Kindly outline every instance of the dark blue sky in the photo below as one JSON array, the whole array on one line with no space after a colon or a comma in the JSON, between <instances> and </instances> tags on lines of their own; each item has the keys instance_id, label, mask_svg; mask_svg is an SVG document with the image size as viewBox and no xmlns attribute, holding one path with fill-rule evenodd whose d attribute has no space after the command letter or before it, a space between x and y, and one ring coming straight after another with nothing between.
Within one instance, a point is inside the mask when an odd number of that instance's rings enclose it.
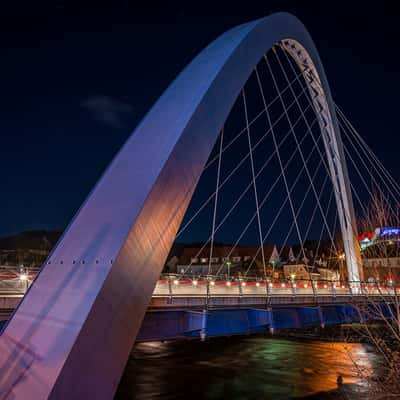
<instances>
[{"instance_id":1,"label":"dark blue sky","mask_svg":"<svg viewBox=\"0 0 400 400\"><path fill-rule=\"evenodd\" d=\"M299 16L315 40L325 67L334 97L394 175L399 176L398 156L400 140L397 130L400 88L398 46L400 37L396 11L381 1L374 6L335 2L266 2L261 6L252 6L249 2L227 3L182 2L180 6L165 2L159 7L137 7L133 1L87 2L54 1L49 3L37 1L34 6L20 2L12 9L3 5L0 14L1 93L0 102L0 171L1 181L0 204L0 236L30 229L63 229L71 218L114 155L149 108L186 64L208 43L229 28L276 11L287 11Z\"/></svg>"}]
</instances>

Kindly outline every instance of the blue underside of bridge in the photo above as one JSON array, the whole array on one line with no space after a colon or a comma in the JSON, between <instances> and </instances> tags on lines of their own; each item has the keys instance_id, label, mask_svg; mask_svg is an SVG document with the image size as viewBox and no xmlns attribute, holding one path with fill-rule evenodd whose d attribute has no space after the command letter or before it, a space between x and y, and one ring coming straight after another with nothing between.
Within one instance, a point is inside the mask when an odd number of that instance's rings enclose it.
<instances>
[{"instance_id":1,"label":"blue underside of bridge","mask_svg":"<svg viewBox=\"0 0 400 400\"><path fill-rule=\"evenodd\" d=\"M182 310L152 311L147 313L142 324L137 341L169 340L183 338L194 338L224 336L246 334L263 333L269 330L300 329L310 327L359 322L380 318L372 316L380 314L386 318L390 318L390 305L381 304L372 306L376 310L362 311L350 305L332 305L309 307L290 307L267 309L258 309L252 308L194 311Z\"/></svg>"}]
</instances>

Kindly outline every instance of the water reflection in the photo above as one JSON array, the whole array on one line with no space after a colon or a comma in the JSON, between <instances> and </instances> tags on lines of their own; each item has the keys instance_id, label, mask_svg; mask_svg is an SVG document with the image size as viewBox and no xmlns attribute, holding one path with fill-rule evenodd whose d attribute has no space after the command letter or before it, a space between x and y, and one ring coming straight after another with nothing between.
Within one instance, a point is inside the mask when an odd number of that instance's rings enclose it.
<instances>
[{"instance_id":1,"label":"water reflection","mask_svg":"<svg viewBox=\"0 0 400 400\"><path fill-rule=\"evenodd\" d=\"M372 373L372 367L375 357L364 345L313 341L297 341L278 338L252 337L242 338L234 337L213 339L203 343L199 341L169 342L165 343L156 342L137 345L131 355L116 397L118 400L135 399L188 399L192 400L203 399L284 399L304 397L324 393L320 398L327 398L325 393L337 389L337 376L342 374L348 395L352 398L363 398L363 382L358 379L356 368L352 359L356 359L368 373ZM342 395L330 393L329 399L341 399Z\"/></svg>"}]
</instances>

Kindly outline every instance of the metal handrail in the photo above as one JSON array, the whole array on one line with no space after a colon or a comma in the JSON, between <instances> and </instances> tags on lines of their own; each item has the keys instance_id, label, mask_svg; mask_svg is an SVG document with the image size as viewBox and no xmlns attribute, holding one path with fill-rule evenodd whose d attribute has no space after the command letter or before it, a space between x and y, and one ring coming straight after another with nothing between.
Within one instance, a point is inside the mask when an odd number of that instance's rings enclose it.
<instances>
[{"instance_id":1,"label":"metal handrail","mask_svg":"<svg viewBox=\"0 0 400 400\"><path fill-rule=\"evenodd\" d=\"M400 286L398 282L394 284L363 282L351 282L336 280L310 279L270 278L264 279L257 277L238 277L227 279L223 276L184 276L176 274L163 274L157 282L153 295L158 296L167 296L171 298L175 296L194 296L198 295L210 297L217 296L257 296L271 297L284 295L293 297L312 296L316 298L320 296L360 296L383 295L397 296L400 292ZM32 281L32 277L28 276L24 281L18 277L7 279L0 279L0 295L13 293L24 294Z\"/></svg>"},{"instance_id":2,"label":"metal handrail","mask_svg":"<svg viewBox=\"0 0 400 400\"><path fill-rule=\"evenodd\" d=\"M162 287L163 283L169 285L170 291L169 296L190 296L203 295L201 289L204 288L207 297L218 296L261 296L270 297L283 295L298 296L312 296L316 297L329 295L334 297L343 296L387 295L396 296L400 285L352 281L351 282L338 280L308 279L272 278L262 279L258 277L236 277L229 280L222 276L214 276L210 275L205 277L192 275L184 276L180 274L161 275L153 295L162 296Z\"/></svg>"}]
</instances>

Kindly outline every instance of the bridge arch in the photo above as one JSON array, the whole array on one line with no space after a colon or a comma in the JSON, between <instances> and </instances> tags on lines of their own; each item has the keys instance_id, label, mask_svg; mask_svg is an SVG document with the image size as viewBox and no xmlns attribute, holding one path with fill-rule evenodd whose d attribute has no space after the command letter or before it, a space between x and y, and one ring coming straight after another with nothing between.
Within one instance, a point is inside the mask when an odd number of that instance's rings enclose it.
<instances>
[{"instance_id":1,"label":"bridge arch","mask_svg":"<svg viewBox=\"0 0 400 400\"><path fill-rule=\"evenodd\" d=\"M276 43L281 42L298 64L306 64L312 72L308 78L309 89L314 91L314 101L320 111L319 116L336 197L350 279L359 282L359 256L354 240L354 214L341 141L327 79L313 41L302 24L291 14L279 13L231 29L209 45L183 70L144 118L114 159L79 210L46 262L37 278L0 337L0 397L28 399L61 398L111 398L116 389L157 280L204 166L233 104L254 67L265 53Z\"/></svg>"}]
</instances>

